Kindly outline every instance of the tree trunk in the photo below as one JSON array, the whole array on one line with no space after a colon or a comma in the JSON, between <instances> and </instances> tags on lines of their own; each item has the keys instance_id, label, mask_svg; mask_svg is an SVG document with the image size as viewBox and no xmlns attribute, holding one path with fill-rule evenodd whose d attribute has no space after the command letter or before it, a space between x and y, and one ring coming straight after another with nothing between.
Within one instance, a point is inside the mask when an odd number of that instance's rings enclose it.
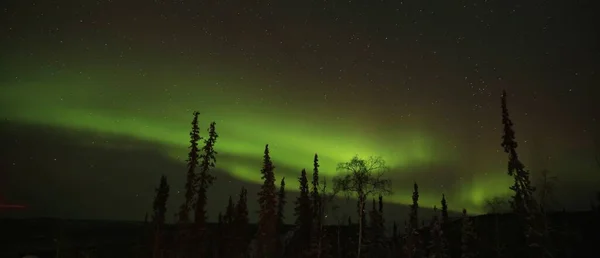
<instances>
[{"instance_id":1,"label":"tree trunk","mask_svg":"<svg viewBox=\"0 0 600 258\"><path fill-rule=\"evenodd\" d=\"M498 213L494 215L495 225L495 249L497 258L503 258L502 249L500 238L500 233Z\"/></svg>"},{"instance_id":2,"label":"tree trunk","mask_svg":"<svg viewBox=\"0 0 600 258\"><path fill-rule=\"evenodd\" d=\"M337 235L337 248L338 258L341 258L342 256L341 252L341 248L340 231L341 223L338 218Z\"/></svg>"},{"instance_id":3,"label":"tree trunk","mask_svg":"<svg viewBox=\"0 0 600 258\"><path fill-rule=\"evenodd\" d=\"M359 228L358 243L357 254L357 258L359 258L361 257L361 253L363 230L363 216L364 212L365 200L366 199L364 196L360 195L359 198Z\"/></svg>"},{"instance_id":4,"label":"tree trunk","mask_svg":"<svg viewBox=\"0 0 600 258\"><path fill-rule=\"evenodd\" d=\"M155 258L159 258L160 256L160 234L158 230L157 230L154 235L153 253L152 257Z\"/></svg>"}]
</instances>

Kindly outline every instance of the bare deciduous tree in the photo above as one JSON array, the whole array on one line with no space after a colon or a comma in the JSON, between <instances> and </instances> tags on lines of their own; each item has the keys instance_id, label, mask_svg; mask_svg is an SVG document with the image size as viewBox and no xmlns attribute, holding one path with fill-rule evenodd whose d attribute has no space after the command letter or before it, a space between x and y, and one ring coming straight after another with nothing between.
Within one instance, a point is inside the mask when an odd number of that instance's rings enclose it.
<instances>
[{"instance_id":1,"label":"bare deciduous tree","mask_svg":"<svg viewBox=\"0 0 600 258\"><path fill-rule=\"evenodd\" d=\"M484 201L484 208L487 214L492 214L505 213L509 211L510 208L508 199L505 197L496 196L488 199Z\"/></svg>"},{"instance_id":2,"label":"bare deciduous tree","mask_svg":"<svg viewBox=\"0 0 600 258\"><path fill-rule=\"evenodd\" d=\"M339 207L334 204L334 200L338 193L335 188L331 190L327 188L327 179L323 178L320 184L319 194L318 196L319 200L318 201L319 205L317 213L320 218L317 225L319 234L316 239L313 240L317 242L311 247L314 248L314 254L316 258L322 257L323 251L323 245L325 233L323 229L324 229L324 221L328 216L328 209L330 213L336 213L338 208Z\"/></svg>"},{"instance_id":3,"label":"bare deciduous tree","mask_svg":"<svg viewBox=\"0 0 600 258\"><path fill-rule=\"evenodd\" d=\"M365 210L365 205L368 197L374 195L388 195L392 193L391 188L391 180L383 178L384 173L388 170L384 160L380 157L370 157L365 160L355 156L349 162L339 163L336 169L344 174L334 178L334 191L343 193L348 197L355 197L358 199L357 206L357 211L359 219L358 245L357 250L357 257L361 258L361 251L363 232L363 218Z\"/></svg>"},{"instance_id":4,"label":"bare deciduous tree","mask_svg":"<svg viewBox=\"0 0 600 258\"><path fill-rule=\"evenodd\" d=\"M552 175L550 171L545 169L540 172L540 177L537 183L538 191L538 195L540 208L542 212L545 212L549 205L556 202L554 194L556 185L558 182L558 177Z\"/></svg>"},{"instance_id":5,"label":"bare deciduous tree","mask_svg":"<svg viewBox=\"0 0 600 258\"><path fill-rule=\"evenodd\" d=\"M597 139L593 142L595 142L595 149L594 157L598 168L598 172L600 172L600 140ZM600 191L599 191L596 193L596 197L597 205L596 209L600 210Z\"/></svg>"},{"instance_id":6,"label":"bare deciduous tree","mask_svg":"<svg viewBox=\"0 0 600 258\"><path fill-rule=\"evenodd\" d=\"M600 140L596 140L594 141L595 145L595 150L594 157L597 165L600 170Z\"/></svg>"},{"instance_id":7,"label":"bare deciduous tree","mask_svg":"<svg viewBox=\"0 0 600 258\"><path fill-rule=\"evenodd\" d=\"M504 249L505 247L501 240L500 233L499 218L499 214L505 213L510 210L508 198L504 197L496 196L486 200L484 205L485 211L489 214L494 214L494 249L497 258L501 258L504 257Z\"/></svg>"}]
</instances>

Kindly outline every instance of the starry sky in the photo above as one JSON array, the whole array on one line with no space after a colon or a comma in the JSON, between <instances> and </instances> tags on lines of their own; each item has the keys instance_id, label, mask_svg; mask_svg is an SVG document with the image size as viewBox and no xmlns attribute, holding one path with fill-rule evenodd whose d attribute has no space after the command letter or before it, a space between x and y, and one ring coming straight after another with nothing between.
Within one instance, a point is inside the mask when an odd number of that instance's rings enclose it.
<instances>
[{"instance_id":1,"label":"starry sky","mask_svg":"<svg viewBox=\"0 0 600 258\"><path fill-rule=\"evenodd\" d=\"M229 195L237 193L242 185L250 189L251 197L259 186L262 152L269 143L278 181L285 176L289 190L297 188L296 178L302 168L312 169L313 154L320 154L322 176L329 178L341 174L335 170L337 163L350 160L354 156L383 156L390 168L386 176L392 180L394 194L386 199L392 208L388 216L403 217L400 211L410 200L413 180L421 185L421 206L434 207L445 193L454 212L466 208L475 213L484 212L484 200L497 196L507 196L511 180L506 174L506 156L500 148L501 127L500 96L502 89L509 91L509 107L515 125L520 155L536 181L544 168L558 178L556 197L557 208L586 209L600 182L600 169L593 157L600 152L594 142L600 140L598 111L599 83L598 18L593 16L593 1L499 0L422 1L412 0L308 1L192 1L108 0L54 1L12 0L1 3L0 89L1 141L0 203L27 205L27 209L6 211L1 216L54 216L74 218L139 219L151 208L152 192L162 173L168 176L173 192L170 213L181 203L192 111L199 110L202 132L215 120L218 129L216 184L209 192L209 214L213 217L222 210ZM250 208L257 207L252 198Z\"/></svg>"}]
</instances>

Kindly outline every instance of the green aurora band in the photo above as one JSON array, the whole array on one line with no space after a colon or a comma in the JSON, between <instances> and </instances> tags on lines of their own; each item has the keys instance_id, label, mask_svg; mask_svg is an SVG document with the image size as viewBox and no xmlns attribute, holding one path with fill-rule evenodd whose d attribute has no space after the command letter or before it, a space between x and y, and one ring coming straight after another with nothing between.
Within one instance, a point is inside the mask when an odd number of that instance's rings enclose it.
<instances>
[{"instance_id":1,"label":"green aurora band","mask_svg":"<svg viewBox=\"0 0 600 258\"><path fill-rule=\"evenodd\" d=\"M393 177L394 195L387 199L392 202L406 204L410 202L412 178L411 168L450 164L458 159L456 152L441 144L443 137L436 137L423 128L397 130L393 128L368 126L366 116L359 114L349 119L335 119L336 111L312 107L319 115L312 115L310 108L263 101L255 94L238 90L238 96L228 93L217 87L203 87L198 97L188 93L197 85L216 85L210 80L196 81L183 74L157 75L137 81L113 74L98 75L91 72L76 73L65 70L41 73L13 83L0 97L3 117L20 122L53 126L74 130L82 130L131 137L160 144L171 158L184 162L187 152L192 109L201 111L201 126L205 128L212 121L216 121L219 138L217 148L221 156L217 165L235 177L248 182L260 183L259 173L264 145L270 144L272 157L277 167L277 177L296 178L301 168L312 169L312 158L315 153L319 153L322 176L330 178L339 174L335 169L337 163L347 161L355 155L366 157L371 155L382 156L390 168L388 175ZM452 192L445 193L453 200L453 209L458 210L464 207L475 213L481 212L486 198L506 195L511 181L497 165L484 167L490 172L485 177L474 171ZM426 207L438 206L442 190L421 190L421 206ZM160 85L173 78L178 78L178 84L166 89ZM288 189L298 189L297 180L287 180ZM134 89L121 84L145 85ZM219 104L237 102L237 106ZM116 148L128 148L117 144Z\"/></svg>"}]
</instances>

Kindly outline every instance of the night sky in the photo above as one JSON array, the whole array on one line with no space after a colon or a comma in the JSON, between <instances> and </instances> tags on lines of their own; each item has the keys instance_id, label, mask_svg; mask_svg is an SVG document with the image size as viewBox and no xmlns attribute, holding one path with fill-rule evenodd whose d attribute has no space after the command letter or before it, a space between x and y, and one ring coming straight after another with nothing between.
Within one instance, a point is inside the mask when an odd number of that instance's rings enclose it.
<instances>
[{"instance_id":1,"label":"night sky","mask_svg":"<svg viewBox=\"0 0 600 258\"><path fill-rule=\"evenodd\" d=\"M598 16L593 17L592 1L502 0L455 1L411 0L314 1L304 0L268 1L135 0L119 1L55 1L3 0L0 18L0 114L1 118L0 203L27 205L23 210L0 210L0 216L55 216L72 218L141 219L149 209L161 173L168 175L172 191L170 214L181 202L192 111L199 110L202 133L215 120L218 129L216 185L209 190L209 214L212 218L223 209L229 194L237 194L241 186L248 186L253 197L260 181L261 160L265 144L269 143L278 181L285 175L288 189L297 189L296 178L302 168L312 169L313 154L320 154L322 176L332 178L337 163L350 160L354 156L382 155L391 169L386 175L392 179L394 195L385 199L399 207L410 202L413 180L421 185L421 207L437 205L445 192L451 209L484 212L483 201L494 196L505 196L512 181L506 174L507 155L501 150L500 94L506 88L520 153L535 182L544 168L559 178L555 191L557 208L587 209L600 183L600 166L595 163L595 141L600 140L599 109L599 61ZM256 201L250 197L250 209L256 209Z\"/></svg>"}]
</instances>

